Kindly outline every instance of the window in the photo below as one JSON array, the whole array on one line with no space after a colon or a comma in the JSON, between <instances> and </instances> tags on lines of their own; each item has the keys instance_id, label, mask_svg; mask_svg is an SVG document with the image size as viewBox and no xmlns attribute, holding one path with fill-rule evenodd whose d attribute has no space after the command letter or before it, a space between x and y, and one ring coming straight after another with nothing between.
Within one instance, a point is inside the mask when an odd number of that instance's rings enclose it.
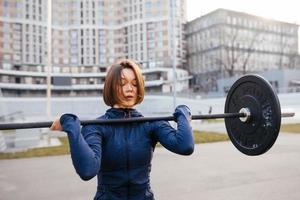
<instances>
[{"instance_id":1,"label":"window","mask_svg":"<svg viewBox=\"0 0 300 200\"><path fill-rule=\"evenodd\" d=\"M71 63L76 64L77 64L78 60L76 56L72 56L71 61Z\"/></svg>"},{"instance_id":2,"label":"window","mask_svg":"<svg viewBox=\"0 0 300 200\"><path fill-rule=\"evenodd\" d=\"M15 77L15 83L19 84L20 82L21 84L21 78L19 77Z\"/></svg>"}]
</instances>

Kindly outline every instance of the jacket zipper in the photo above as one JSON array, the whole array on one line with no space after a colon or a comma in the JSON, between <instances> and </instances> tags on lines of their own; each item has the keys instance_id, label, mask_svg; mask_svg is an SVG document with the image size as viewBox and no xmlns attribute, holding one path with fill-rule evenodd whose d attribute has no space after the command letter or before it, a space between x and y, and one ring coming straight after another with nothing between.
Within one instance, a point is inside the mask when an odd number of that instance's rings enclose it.
<instances>
[{"instance_id":1,"label":"jacket zipper","mask_svg":"<svg viewBox=\"0 0 300 200\"><path fill-rule=\"evenodd\" d=\"M129 185L129 157L128 142L128 133L126 129L125 134L125 143L126 159L126 163L127 179L127 199L129 199L129 188L130 190ZM126 110L124 111L125 113L124 118L129 118L130 116L130 112ZM127 125L126 124L125 128L128 129Z\"/></svg>"}]
</instances>

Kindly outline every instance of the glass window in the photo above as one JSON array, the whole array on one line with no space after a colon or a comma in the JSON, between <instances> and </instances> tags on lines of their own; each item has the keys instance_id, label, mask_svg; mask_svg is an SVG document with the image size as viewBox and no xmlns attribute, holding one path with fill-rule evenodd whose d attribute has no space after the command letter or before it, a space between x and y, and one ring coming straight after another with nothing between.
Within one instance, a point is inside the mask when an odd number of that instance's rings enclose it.
<instances>
[{"instance_id":1,"label":"glass window","mask_svg":"<svg viewBox=\"0 0 300 200\"><path fill-rule=\"evenodd\" d=\"M2 65L3 69L7 70L11 70L12 66L10 63L2 63Z\"/></svg>"},{"instance_id":2,"label":"glass window","mask_svg":"<svg viewBox=\"0 0 300 200\"><path fill-rule=\"evenodd\" d=\"M151 9L152 5L151 1L146 1L145 4L145 8L147 9Z\"/></svg>"}]
</instances>

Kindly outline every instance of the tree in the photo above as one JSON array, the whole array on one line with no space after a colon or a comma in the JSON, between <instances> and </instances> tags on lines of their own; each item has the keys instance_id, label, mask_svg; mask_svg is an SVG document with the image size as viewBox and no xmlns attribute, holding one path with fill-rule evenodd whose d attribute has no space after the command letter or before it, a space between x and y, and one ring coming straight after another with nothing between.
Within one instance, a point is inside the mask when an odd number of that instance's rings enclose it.
<instances>
[{"instance_id":1,"label":"tree","mask_svg":"<svg viewBox=\"0 0 300 200\"><path fill-rule=\"evenodd\" d=\"M281 26L280 36L279 41L279 52L278 52L280 56L278 58L278 69L283 69L287 68L291 69L295 68L296 63L296 59L298 55L297 51L294 51L298 48L292 48L289 46L294 45L298 46L297 45L297 44L290 44L292 43L286 36L283 30L285 29L285 28ZM296 43L296 41L294 42Z\"/></svg>"},{"instance_id":2,"label":"tree","mask_svg":"<svg viewBox=\"0 0 300 200\"><path fill-rule=\"evenodd\" d=\"M213 58L220 67L224 69L226 74L231 78L237 71L243 74L247 73L248 69L248 63L251 56L255 51L255 45L260 44L264 40L261 35L261 31L257 30L248 30L242 29L232 26L221 29L224 31L219 31L220 52L219 56Z\"/></svg>"}]
</instances>

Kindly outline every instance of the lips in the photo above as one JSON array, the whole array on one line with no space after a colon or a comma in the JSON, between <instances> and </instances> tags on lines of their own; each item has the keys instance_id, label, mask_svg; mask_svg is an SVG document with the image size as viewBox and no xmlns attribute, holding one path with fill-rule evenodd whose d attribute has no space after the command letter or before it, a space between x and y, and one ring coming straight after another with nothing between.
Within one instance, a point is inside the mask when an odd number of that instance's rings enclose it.
<instances>
[{"instance_id":1,"label":"lips","mask_svg":"<svg viewBox=\"0 0 300 200\"><path fill-rule=\"evenodd\" d=\"M125 96L126 101L127 100L131 100L134 99L134 96Z\"/></svg>"}]
</instances>

